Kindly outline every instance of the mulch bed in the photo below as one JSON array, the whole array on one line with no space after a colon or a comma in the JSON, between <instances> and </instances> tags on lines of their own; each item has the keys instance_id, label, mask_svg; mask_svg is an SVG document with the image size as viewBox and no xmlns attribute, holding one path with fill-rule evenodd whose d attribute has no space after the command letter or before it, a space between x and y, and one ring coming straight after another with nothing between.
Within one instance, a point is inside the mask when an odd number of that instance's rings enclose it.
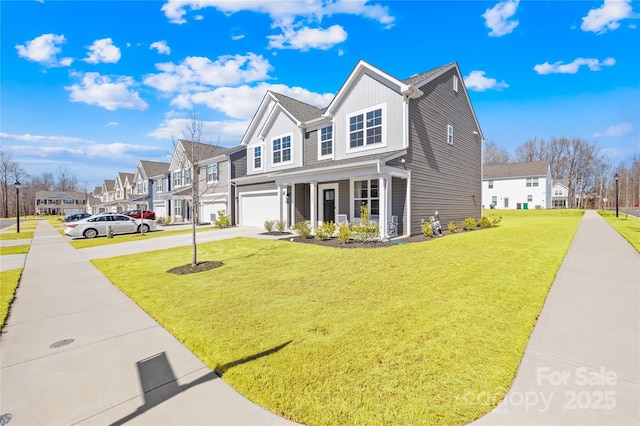
<instances>
[{"instance_id":1,"label":"mulch bed","mask_svg":"<svg viewBox=\"0 0 640 426\"><path fill-rule=\"evenodd\" d=\"M345 243L341 243L335 238L324 240L316 239L312 237L304 239L297 235L290 237L280 239L282 240L301 243L306 243L319 245L338 248L376 248L387 247L402 244L421 242L427 241L431 239L421 235L416 235L409 237L386 241L370 241L366 242L353 240L350 240Z\"/></svg>"},{"instance_id":2,"label":"mulch bed","mask_svg":"<svg viewBox=\"0 0 640 426\"><path fill-rule=\"evenodd\" d=\"M201 262L198 262L194 268L191 264L182 265L171 269L166 272L179 275L183 275L202 272L217 268L218 267L223 266L223 263L218 261L205 261Z\"/></svg>"}]
</instances>

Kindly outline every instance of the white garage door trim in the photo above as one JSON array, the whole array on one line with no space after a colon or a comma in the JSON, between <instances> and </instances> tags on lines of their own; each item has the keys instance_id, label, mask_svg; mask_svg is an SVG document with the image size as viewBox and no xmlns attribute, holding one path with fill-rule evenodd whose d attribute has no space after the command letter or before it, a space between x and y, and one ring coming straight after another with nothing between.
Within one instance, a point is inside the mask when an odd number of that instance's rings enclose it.
<instances>
[{"instance_id":1,"label":"white garage door trim","mask_svg":"<svg viewBox=\"0 0 640 426\"><path fill-rule=\"evenodd\" d=\"M239 194L240 226L264 227L264 220L279 220L278 192L276 191L260 191L243 193Z\"/></svg>"}]
</instances>

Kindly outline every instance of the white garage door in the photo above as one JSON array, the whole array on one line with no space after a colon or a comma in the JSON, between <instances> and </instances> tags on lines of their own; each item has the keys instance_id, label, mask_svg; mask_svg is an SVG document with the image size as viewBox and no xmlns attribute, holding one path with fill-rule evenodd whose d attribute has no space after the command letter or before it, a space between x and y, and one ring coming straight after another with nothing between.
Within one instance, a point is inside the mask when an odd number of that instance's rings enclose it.
<instances>
[{"instance_id":1,"label":"white garage door","mask_svg":"<svg viewBox=\"0 0 640 426\"><path fill-rule=\"evenodd\" d=\"M271 193L248 194L241 194L239 202L240 216L240 225L244 226L263 227L266 220L279 220L278 197L276 192Z\"/></svg>"},{"instance_id":2,"label":"white garage door","mask_svg":"<svg viewBox=\"0 0 640 426\"><path fill-rule=\"evenodd\" d=\"M226 215L230 215L230 212L227 211L226 203L213 203L211 204L203 204L201 212L201 219L200 217L201 222L209 222L213 223L216 219L218 215L218 211L224 210Z\"/></svg>"}]
</instances>

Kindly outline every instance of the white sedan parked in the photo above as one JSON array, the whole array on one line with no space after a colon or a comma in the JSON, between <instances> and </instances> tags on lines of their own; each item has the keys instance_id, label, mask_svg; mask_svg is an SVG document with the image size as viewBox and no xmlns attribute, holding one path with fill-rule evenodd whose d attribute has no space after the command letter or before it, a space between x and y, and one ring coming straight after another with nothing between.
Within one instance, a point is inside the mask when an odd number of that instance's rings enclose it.
<instances>
[{"instance_id":1,"label":"white sedan parked","mask_svg":"<svg viewBox=\"0 0 640 426\"><path fill-rule=\"evenodd\" d=\"M154 231L156 230L156 221L135 219L121 214L100 214L75 222L67 223L64 231L65 235L75 238L80 237L93 238L97 236L107 236L107 226L111 226L113 234L121 234Z\"/></svg>"}]
</instances>

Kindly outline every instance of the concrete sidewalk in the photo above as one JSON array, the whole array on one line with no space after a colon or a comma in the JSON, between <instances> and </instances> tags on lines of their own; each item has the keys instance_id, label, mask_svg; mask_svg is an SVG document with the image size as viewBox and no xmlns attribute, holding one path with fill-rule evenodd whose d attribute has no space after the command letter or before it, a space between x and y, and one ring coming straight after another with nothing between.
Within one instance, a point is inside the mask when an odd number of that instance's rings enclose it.
<instances>
[{"instance_id":1,"label":"concrete sidewalk","mask_svg":"<svg viewBox=\"0 0 640 426\"><path fill-rule=\"evenodd\" d=\"M477 425L640 425L640 254L594 211L586 211L573 241L557 275L540 315L511 388L501 404L494 411L472 424ZM466 395L469 403L489 403L493 394L490 388L485 395Z\"/></svg>"},{"instance_id":2,"label":"concrete sidewalk","mask_svg":"<svg viewBox=\"0 0 640 426\"><path fill-rule=\"evenodd\" d=\"M0 413L12 415L11 425L103 424L196 425L259 425L291 423L249 402L208 369L197 358L113 285L81 254L76 250L46 221L40 221L28 254L20 285L0 342L1 364ZM152 240L157 249L160 238Z\"/></svg>"}]
</instances>

